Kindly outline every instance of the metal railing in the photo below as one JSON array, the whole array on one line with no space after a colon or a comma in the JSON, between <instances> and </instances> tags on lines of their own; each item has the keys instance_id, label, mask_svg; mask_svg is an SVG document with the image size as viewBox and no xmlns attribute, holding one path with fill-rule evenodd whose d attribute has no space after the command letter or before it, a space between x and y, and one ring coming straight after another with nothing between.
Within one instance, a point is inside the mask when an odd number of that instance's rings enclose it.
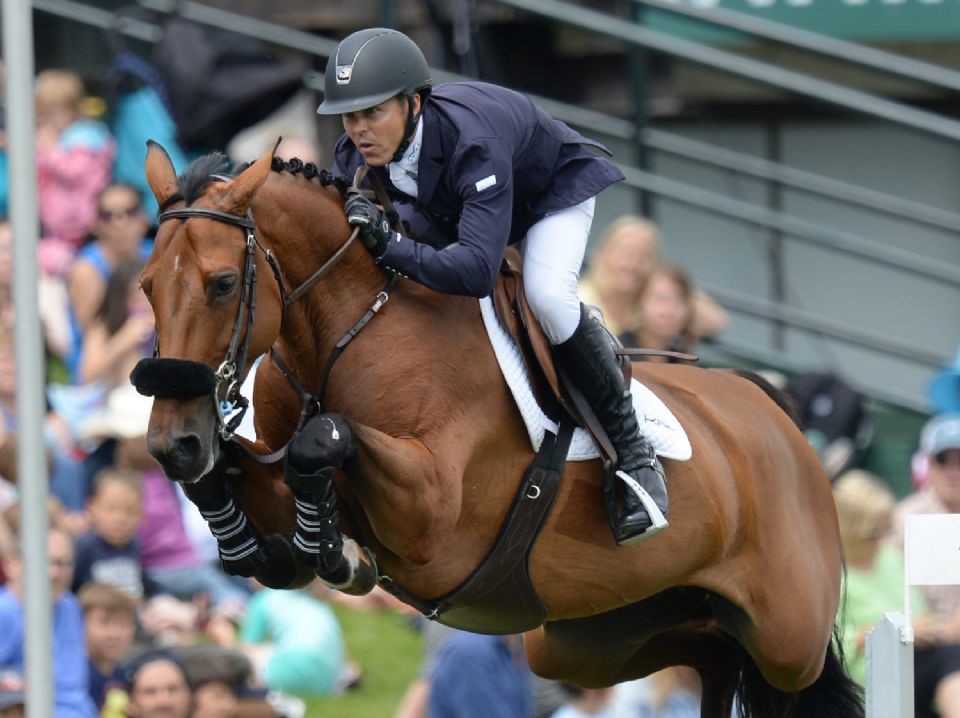
<instances>
[{"instance_id":1,"label":"metal railing","mask_svg":"<svg viewBox=\"0 0 960 718\"><path fill-rule=\"evenodd\" d=\"M760 61L636 25L630 22L558 0L496 0L502 4L576 27L620 40L699 65L823 102L953 140L960 140L960 122L929 112L797 72L783 69Z\"/></svg>"},{"instance_id":2,"label":"metal railing","mask_svg":"<svg viewBox=\"0 0 960 718\"><path fill-rule=\"evenodd\" d=\"M759 18L718 8L704 9L667 0L631 0L637 4L673 14L692 18L714 27L723 27L842 61L847 64L858 65L880 73L901 77L916 83L929 85L960 93L960 73L929 63L916 60L863 45L844 41L796 28L786 26Z\"/></svg>"}]
</instances>

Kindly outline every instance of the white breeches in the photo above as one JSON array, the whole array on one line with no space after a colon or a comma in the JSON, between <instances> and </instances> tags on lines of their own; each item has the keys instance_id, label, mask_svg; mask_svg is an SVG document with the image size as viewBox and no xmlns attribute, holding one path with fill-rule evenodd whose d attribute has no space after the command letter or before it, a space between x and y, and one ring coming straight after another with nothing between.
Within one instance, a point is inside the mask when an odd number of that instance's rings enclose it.
<instances>
[{"instance_id":1,"label":"white breeches","mask_svg":"<svg viewBox=\"0 0 960 718\"><path fill-rule=\"evenodd\" d=\"M581 314L578 284L595 208L595 198L591 198L575 206L550 214L532 226L521 244L525 294L531 309L552 345L560 344L571 337L579 324Z\"/></svg>"}]
</instances>

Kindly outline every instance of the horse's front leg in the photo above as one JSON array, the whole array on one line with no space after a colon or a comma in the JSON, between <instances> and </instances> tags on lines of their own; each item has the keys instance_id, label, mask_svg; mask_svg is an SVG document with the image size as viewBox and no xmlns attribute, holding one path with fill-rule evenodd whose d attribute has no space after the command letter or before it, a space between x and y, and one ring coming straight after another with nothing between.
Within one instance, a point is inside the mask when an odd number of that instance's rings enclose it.
<instances>
[{"instance_id":1,"label":"horse's front leg","mask_svg":"<svg viewBox=\"0 0 960 718\"><path fill-rule=\"evenodd\" d=\"M197 506L217 541L222 567L228 574L255 578L261 583L272 588L296 588L307 584L313 577L313 573L297 563L295 554L282 526L282 519L263 516L249 518L235 499L231 482L243 482L243 489L251 488L249 483L258 483L257 489L271 486L272 482L268 477L254 477L225 456L211 472L195 483L182 485L186 496ZM265 506L276 505L259 491L254 491L258 498L254 505ZM258 518L267 536L253 524ZM262 471L269 467L257 467Z\"/></svg>"},{"instance_id":2,"label":"horse's front leg","mask_svg":"<svg viewBox=\"0 0 960 718\"><path fill-rule=\"evenodd\" d=\"M330 586L343 592L358 595L369 593L377 583L377 567L372 553L340 534L333 475L354 453L352 431L341 415L324 414L310 419L289 444L284 464L284 481L294 493L297 517L293 545L298 560L313 567L318 577Z\"/></svg>"}]
</instances>

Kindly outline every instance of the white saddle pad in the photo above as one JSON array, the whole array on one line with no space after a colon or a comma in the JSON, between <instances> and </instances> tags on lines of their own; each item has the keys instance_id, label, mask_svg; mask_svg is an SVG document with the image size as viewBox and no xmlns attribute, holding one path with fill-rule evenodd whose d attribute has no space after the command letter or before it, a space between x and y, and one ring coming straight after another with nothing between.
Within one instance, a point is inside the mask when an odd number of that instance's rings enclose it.
<instances>
[{"instance_id":1,"label":"white saddle pad","mask_svg":"<svg viewBox=\"0 0 960 718\"><path fill-rule=\"evenodd\" d=\"M556 433L558 425L547 417L535 399L519 348L497 319L492 299L486 297L479 300L483 320L503 375L513 395L525 423L534 451L539 449L546 430ZM633 379L631 385L631 392L641 431L650 440L658 455L675 460L688 460L692 455L692 449L686 433L676 418L668 408L650 389ZM599 455L591 437L584 429L576 428L567 457L571 461L595 460Z\"/></svg>"}]
</instances>

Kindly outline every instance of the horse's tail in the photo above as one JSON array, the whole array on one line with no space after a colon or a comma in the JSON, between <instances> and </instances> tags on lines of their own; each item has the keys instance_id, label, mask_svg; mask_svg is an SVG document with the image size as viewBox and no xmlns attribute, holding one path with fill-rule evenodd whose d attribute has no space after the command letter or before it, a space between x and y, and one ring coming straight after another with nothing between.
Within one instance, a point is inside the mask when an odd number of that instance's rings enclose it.
<instances>
[{"instance_id":1,"label":"horse's tail","mask_svg":"<svg viewBox=\"0 0 960 718\"><path fill-rule=\"evenodd\" d=\"M799 429L803 430L802 423L797 409L795 403L789 395L777 388L769 381L762 376L750 370L738 369L730 369L731 372L757 385L790 418Z\"/></svg>"},{"instance_id":2,"label":"horse's tail","mask_svg":"<svg viewBox=\"0 0 960 718\"><path fill-rule=\"evenodd\" d=\"M824 666L820 675L813 684L796 694L785 693L772 687L763 677L747 651L743 649L740 678L736 691L736 695L740 718L864 718L863 689L846 673L838 634L835 630L826 654Z\"/></svg>"}]
</instances>

